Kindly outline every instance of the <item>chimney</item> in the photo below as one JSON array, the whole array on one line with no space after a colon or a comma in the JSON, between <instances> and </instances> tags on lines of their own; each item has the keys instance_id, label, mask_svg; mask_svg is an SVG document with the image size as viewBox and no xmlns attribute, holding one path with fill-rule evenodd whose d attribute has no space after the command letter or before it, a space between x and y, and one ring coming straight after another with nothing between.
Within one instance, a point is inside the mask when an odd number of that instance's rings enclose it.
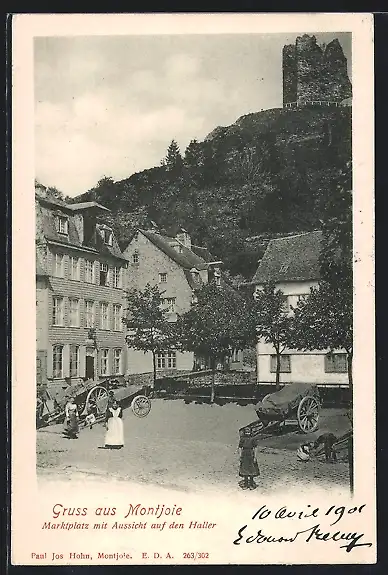
<instances>
[{"instance_id":1,"label":"chimney","mask_svg":"<svg viewBox=\"0 0 388 575\"><path fill-rule=\"evenodd\" d=\"M176 239L187 248L191 250L191 239L190 234L184 229L182 227L176 235Z\"/></svg>"}]
</instances>

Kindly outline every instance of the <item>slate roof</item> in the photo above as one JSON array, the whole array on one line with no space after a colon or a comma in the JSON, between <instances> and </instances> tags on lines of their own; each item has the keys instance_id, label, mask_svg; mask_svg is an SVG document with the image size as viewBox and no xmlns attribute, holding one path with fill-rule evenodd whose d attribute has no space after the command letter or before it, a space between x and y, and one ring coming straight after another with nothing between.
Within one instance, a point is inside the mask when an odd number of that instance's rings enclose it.
<instances>
[{"instance_id":1,"label":"slate roof","mask_svg":"<svg viewBox=\"0 0 388 575\"><path fill-rule=\"evenodd\" d=\"M150 240L154 245L160 249L174 261L186 270L190 271L193 267L199 270L207 269L207 263L205 259L193 251L181 245L182 251L180 254L171 244L174 240L174 238L145 230L140 230L142 234Z\"/></svg>"},{"instance_id":2,"label":"slate roof","mask_svg":"<svg viewBox=\"0 0 388 575\"><path fill-rule=\"evenodd\" d=\"M204 259L207 263L214 262L216 261L216 258L211 254L207 248L194 245L191 245L191 250L198 256Z\"/></svg>"},{"instance_id":3,"label":"slate roof","mask_svg":"<svg viewBox=\"0 0 388 575\"><path fill-rule=\"evenodd\" d=\"M104 206L94 201L90 201L86 202L70 204L67 204L67 207L74 211L83 210L85 209L96 208L106 211L110 212L110 210Z\"/></svg>"},{"instance_id":4,"label":"slate roof","mask_svg":"<svg viewBox=\"0 0 388 575\"><path fill-rule=\"evenodd\" d=\"M253 278L252 283L257 284L262 284L269 281L277 282L299 281L318 280L320 277L319 259L321 247L322 231L314 231L287 237L279 238L270 240L263 257Z\"/></svg>"},{"instance_id":5,"label":"slate roof","mask_svg":"<svg viewBox=\"0 0 388 575\"><path fill-rule=\"evenodd\" d=\"M47 241L58 243L64 245L87 249L103 255L109 255L127 261L123 255L115 236L113 236L113 242L112 246L106 245L100 233L101 224L97 224L94 232L88 241L82 242L72 216L74 212L71 205L44 199L38 197L38 208L41 212L40 222L41 222L43 234ZM59 214L68 215L68 234L62 234L57 231L55 220L55 216ZM86 209L89 207L108 209L94 202L86 202L78 206L85 206L79 209ZM86 204L94 204L87 207Z\"/></svg>"},{"instance_id":6,"label":"slate roof","mask_svg":"<svg viewBox=\"0 0 388 575\"><path fill-rule=\"evenodd\" d=\"M39 201L41 214L41 218L40 219L44 235L47 240L80 247L82 246L77 229L71 217L71 211L69 212L66 205L63 205L56 202L48 202L52 205L47 205L47 202ZM57 231L55 223L55 217L57 214L61 214L69 216L68 227L68 234L61 234Z\"/></svg>"}]
</instances>

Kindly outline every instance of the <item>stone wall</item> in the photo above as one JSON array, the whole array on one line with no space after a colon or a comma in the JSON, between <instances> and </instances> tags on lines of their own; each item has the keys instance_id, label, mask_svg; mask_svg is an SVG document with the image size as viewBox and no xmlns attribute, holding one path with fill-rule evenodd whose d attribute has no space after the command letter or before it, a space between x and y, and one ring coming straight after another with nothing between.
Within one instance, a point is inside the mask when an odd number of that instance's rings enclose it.
<instances>
[{"instance_id":1,"label":"stone wall","mask_svg":"<svg viewBox=\"0 0 388 575\"><path fill-rule=\"evenodd\" d=\"M304 35L296 39L295 45L286 45L283 49L283 106L294 104L300 105L313 102L322 102L339 103L353 94L347 70L347 59L337 38L325 46L318 45L315 36Z\"/></svg>"}]
</instances>

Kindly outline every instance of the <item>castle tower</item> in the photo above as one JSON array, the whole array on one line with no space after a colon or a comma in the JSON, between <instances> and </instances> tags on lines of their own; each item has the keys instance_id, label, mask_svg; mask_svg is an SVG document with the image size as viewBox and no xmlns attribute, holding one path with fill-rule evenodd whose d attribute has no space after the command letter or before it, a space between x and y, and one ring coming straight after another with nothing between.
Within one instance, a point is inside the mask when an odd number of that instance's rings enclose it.
<instances>
[{"instance_id":1,"label":"castle tower","mask_svg":"<svg viewBox=\"0 0 388 575\"><path fill-rule=\"evenodd\" d=\"M347 70L347 61L338 39L333 40L326 46L319 46L315 36L304 35L297 38L295 44L283 46L283 107L310 105L308 104L323 105L337 105L345 99L351 97L352 92Z\"/></svg>"}]
</instances>

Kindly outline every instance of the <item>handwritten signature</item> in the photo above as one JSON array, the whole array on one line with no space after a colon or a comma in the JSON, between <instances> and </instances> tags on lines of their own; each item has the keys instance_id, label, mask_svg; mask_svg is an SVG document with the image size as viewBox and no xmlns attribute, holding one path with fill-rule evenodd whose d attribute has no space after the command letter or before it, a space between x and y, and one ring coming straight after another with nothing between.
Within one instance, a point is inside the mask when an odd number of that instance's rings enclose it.
<instances>
[{"instance_id":1,"label":"handwritten signature","mask_svg":"<svg viewBox=\"0 0 388 575\"><path fill-rule=\"evenodd\" d=\"M271 535L266 535L261 528L255 535L250 535L246 537L245 532L247 525L245 525L238 530L238 537L232 542L236 545L240 545L242 543L292 543L301 535L306 534L306 542L308 543L313 540L317 540L323 542L334 541L338 542L345 541L348 542L340 546L340 548L345 548L347 552L351 552L354 548L364 546L371 547L373 543L360 541L364 537L364 533L353 532L348 532L336 531L335 533L322 531L319 523L305 530L298 531L291 537L275 537Z\"/></svg>"}]
</instances>

